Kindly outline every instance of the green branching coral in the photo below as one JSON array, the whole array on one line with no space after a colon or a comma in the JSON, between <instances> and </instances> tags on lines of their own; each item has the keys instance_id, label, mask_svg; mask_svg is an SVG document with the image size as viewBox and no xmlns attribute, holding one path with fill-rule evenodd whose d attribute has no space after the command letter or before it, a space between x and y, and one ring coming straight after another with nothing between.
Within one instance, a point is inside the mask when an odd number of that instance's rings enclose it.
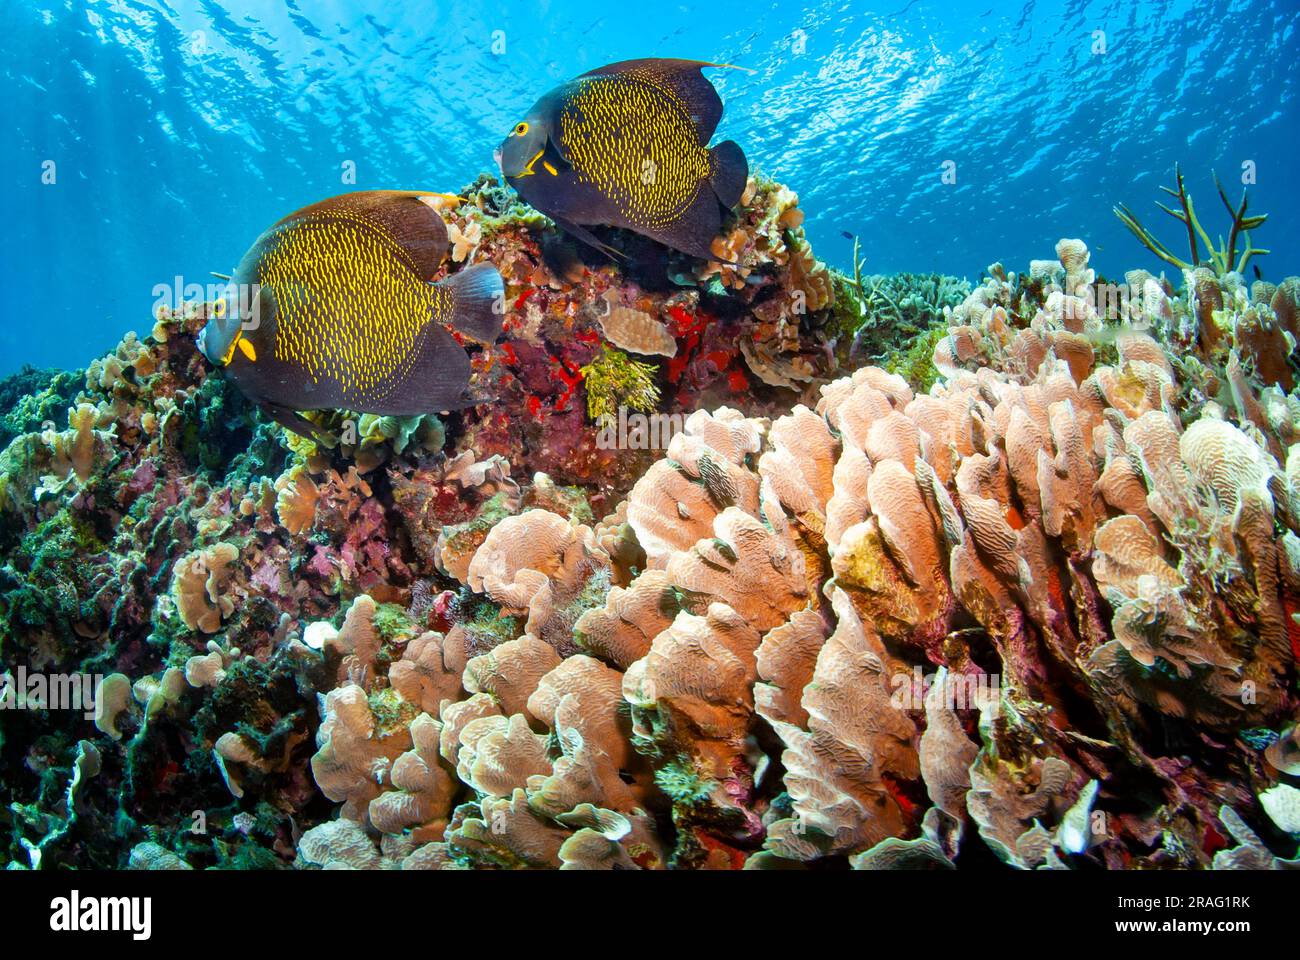
<instances>
[{"instance_id":1,"label":"green branching coral","mask_svg":"<svg viewBox=\"0 0 1300 960\"><path fill-rule=\"evenodd\" d=\"M944 321L944 308L956 307L971 291L970 283L962 278L938 274L922 274L864 275L865 260L860 254L860 239L855 237L852 257L853 267L852 277L832 269L832 284L835 291L830 327L833 337L856 336L853 347L855 356L866 355L877 358L884 356L910 334L918 333ZM874 345L880 346L867 355L862 352Z\"/></svg>"},{"instance_id":2,"label":"green branching coral","mask_svg":"<svg viewBox=\"0 0 1300 960\"><path fill-rule=\"evenodd\" d=\"M620 406L642 412L651 412L657 409L661 394L655 380L657 369L653 364L633 360L625 353L605 345L602 353L580 371L585 380L588 416L598 422L602 416L617 416Z\"/></svg>"},{"instance_id":3,"label":"green branching coral","mask_svg":"<svg viewBox=\"0 0 1300 960\"><path fill-rule=\"evenodd\" d=\"M1208 262L1201 259L1198 238L1205 246L1209 265L1219 277L1234 271L1243 273L1251 257L1268 254L1270 250L1253 247L1248 232L1262 225L1267 218L1267 214L1247 216L1248 192L1243 188L1240 203L1234 208L1216 174L1214 178L1218 194L1232 221L1227 242L1220 234L1217 246L1212 242L1196 214L1191 196L1186 191L1183 175L1176 164L1175 171L1177 190L1162 186L1161 190L1178 201L1178 209L1156 202L1160 209L1183 224L1187 233L1190 255L1190 261L1177 257L1142 224L1128 207L1122 204L1113 208L1113 212L1144 246L1162 260L1182 270L1189 270ZM1238 258L1237 252L1239 238L1245 246Z\"/></svg>"},{"instance_id":4,"label":"green branching coral","mask_svg":"<svg viewBox=\"0 0 1300 960\"><path fill-rule=\"evenodd\" d=\"M902 372L905 367L916 367L915 374L902 373L910 382L933 381L934 374L928 362L929 354L922 354L923 342L928 339L932 348L936 329L946 327L945 309L958 306L971 291L970 282L962 278L939 274L901 274L857 277L851 288L860 291L863 315L853 338L850 356L856 361L885 361L884 365L893 372Z\"/></svg>"}]
</instances>

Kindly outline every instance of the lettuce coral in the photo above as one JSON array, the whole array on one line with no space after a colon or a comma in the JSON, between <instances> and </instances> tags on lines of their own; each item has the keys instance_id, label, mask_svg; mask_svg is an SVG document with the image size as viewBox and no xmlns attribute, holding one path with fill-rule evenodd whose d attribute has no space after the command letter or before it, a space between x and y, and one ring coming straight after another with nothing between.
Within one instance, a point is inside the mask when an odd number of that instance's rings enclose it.
<instances>
[{"instance_id":1,"label":"lettuce coral","mask_svg":"<svg viewBox=\"0 0 1300 960\"><path fill-rule=\"evenodd\" d=\"M305 441L257 418L193 350L207 308L190 305L92 365L69 405L68 431L28 424L2 455L0 643L33 661L105 673L95 725L55 717L45 743L62 786L77 777L78 816L119 822L124 840L69 843L45 777L51 759L7 738L2 745L21 810L10 860L61 866L206 867L248 863L334 869L553 868L948 868L995 857L1016 868L1278 866L1295 861L1296 619L1300 606L1300 400L1286 363L1296 333L1297 280L1248 286L1240 276L1191 269L1175 282L1135 272L1123 317L1099 308L1093 252L1073 239L1020 275L995 264L973 290L935 278L852 286L812 257L793 193L757 178L717 244L718 262L677 272L672 291L650 290L603 261L552 268L546 224L519 215L486 180L441 205L465 258L492 258L507 280L511 312L502 344L473 350L476 382L502 399L438 419L314 415L335 442ZM660 450L600 450L582 406L632 405L637 397L682 421ZM859 344L882 364L847 367L842 298L869 296ZM892 322L923 330L922 348L874 357ZM178 810L207 809L220 844L193 841ZM42 823L61 838L40 849Z\"/></svg>"}]
</instances>

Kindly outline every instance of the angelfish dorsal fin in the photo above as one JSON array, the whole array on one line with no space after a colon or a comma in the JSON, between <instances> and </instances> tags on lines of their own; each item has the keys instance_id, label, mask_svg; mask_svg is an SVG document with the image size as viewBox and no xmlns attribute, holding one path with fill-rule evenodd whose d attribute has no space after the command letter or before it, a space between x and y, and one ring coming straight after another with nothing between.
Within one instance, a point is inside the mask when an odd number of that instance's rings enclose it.
<instances>
[{"instance_id":1,"label":"angelfish dorsal fin","mask_svg":"<svg viewBox=\"0 0 1300 960\"><path fill-rule=\"evenodd\" d=\"M384 232L410 255L419 278L428 281L436 275L449 249L446 225L440 214L420 198L449 196L435 191L358 191L326 199L299 210L279 222L278 226L306 220L316 216L338 216L369 221Z\"/></svg>"},{"instance_id":2,"label":"angelfish dorsal fin","mask_svg":"<svg viewBox=\"0 0 1300 960\"><path fill-rule=\"evenodd\" d=\"M732 65L681 59L647 58L617 62L588 72L582 77L623 75L635 77L640 76L648 82L660 83L671 87L684 103L700 137L701 144L706 146L714 134L723 112L723 103L714 86L700 71L705 67L724 67L743 69Z\"/></svg>"}]
</instances>

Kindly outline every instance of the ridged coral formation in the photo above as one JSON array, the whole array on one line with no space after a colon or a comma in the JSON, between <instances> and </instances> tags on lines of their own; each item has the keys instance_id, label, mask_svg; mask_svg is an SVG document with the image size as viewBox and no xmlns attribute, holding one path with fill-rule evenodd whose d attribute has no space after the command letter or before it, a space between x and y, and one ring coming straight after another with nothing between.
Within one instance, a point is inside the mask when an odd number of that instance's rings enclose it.
<instances>
[{"instance_id":1,"label":"ridged coral formation","mask_svg":"<svg viewBox=\"0 0 1300 960\"><path fill-rule=\"evenodd\" d=\"M820 861L863 869L1008 864L1019 868L1279 866L1295 859L1298 772L1295 614L1300 611L1300 403L1286 362L1297 337L1296 280L1248 287L1238 275L1188 270L1181 287L1139 271L1123 317L1101 311L1088 247L1072 239L1020 276L997 266L958 302L937 280L927 301L945 320L924 342L932 364L843 367L851 339L831 322L854 286L813 259L792 192L755 180L707 265L669 294L649 293L611 265L556 264L548 239L485 181L445 205L458 258L492 258L508 281L513 311L503 345L474 353L479 382L502 391L500 402L438 420L316 415L336 445L305 441L256 420L192 347L205 310L191 307L93 365L71 405L68 429L21 433L2 455L0 646L37 666L107 673L94 725L22 714L0 748L16 814L11 859L19 866L654 869L804 867ZM691 411L658 451L597 450L579 398L613 345L640 355L667 411ZM222 842L194 834L179 812L199 809Z\"/></svg>"}]
</instances>

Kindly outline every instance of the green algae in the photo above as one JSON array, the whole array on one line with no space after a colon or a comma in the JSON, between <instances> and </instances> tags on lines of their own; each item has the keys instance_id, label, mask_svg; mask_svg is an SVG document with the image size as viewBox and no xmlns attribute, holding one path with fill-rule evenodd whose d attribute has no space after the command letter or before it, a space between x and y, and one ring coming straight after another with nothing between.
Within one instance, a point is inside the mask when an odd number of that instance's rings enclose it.
<instances>
[{"instance_id":1,"label":"green algae","mask_svg":"<svg viewBox=\"0 0 1300 960\"><path fill-rule=\"evenodd\" d=\"M645 414L659 409L660 392L655 380L659 369L653 364L633 360L625 353L606 345L598 356L579 370L585 381L588 415L594 421L600 421L602 417L617 417L620 406Z\"/></svg>"},{"instance_id":2,"label":"green algae","mask_svg":"<svg viewBox=\"0 0 1300 960\"><path fill-rule=\"evenodd\" d=\"M403 699L396 691L388 686L371 692L368 698L369 707L374 716L379 736L391 731L407 728L420 713L420 708Z\"/></svg>"},{"instance_id":3,"label":"green algae","mask_svg":"<svg viewBox=\"0 0 1300 960\"><path fill-rule=\"evenodd\" d=\"M702 775L690 757L678 756L667 761L654 772L655 783L672 801L675 806L693 807L708 800L717 785L716 781Z\"/></svg>"},{"instance_id":4,"label":"green algae","mask_svg":"<svg viewBox=\"0 0 1300 960\"><path fill-rule=\"evenodd\" d=\"M411 639L419 633L418 625L408 614L405 608L397 604L389 603L378 603L376 607L372 622L373 629L382 643L391 644L400 639Z\"/></svg>"},{"instance_id":5,"label":"green algae","mask_svg":"<svg viewBox=\"0 0 1300 960\"><path fill-rule=\"evenodd\" d=\"M941 323L918 334L906 348L889 356L885 364L885 369L904 378L915 393L926 393L938 378L939 373L933 362L933 354L935 347L947 334L947 326Z\"/></svg>"},{"instance_id":6,"label":"green algae","mask_svg":"<svg viewBox=\"0 0 1300 960\"><path fill-rule=\"evenodd\" d=\"M0 648L17 623L31 627L58 624L68 627L90 613L86 606L88 599L80 596L75 585L86 580L87 564L108 549L91 524L64 508L23 537L0 575Z\"/></svg>"},{"instance_id":7,"label":"green algae","mask_svg":"<svg viewBox=\"0 0 1300 960\"><path fill-rule=\"evenodd\" d=\"M482 652L521 635L523 625L519 618L512 616L501 616L498 607L489 600L470 593L466 587L458 598L458 605L465 616L460 622L478 652Z\"/></svg>"},{"instance_id":8,"label":"green algae","mask_svg":"<svg viewBox=\"0 0 1300 960\"><path fill-rule=\"evenodd\" d=\"M46 422L60 423L66 418L66 412L84 383L84 374L80 371L62 371L54 369L39 369L26 364L21 370L0 380L0 411L6 411L0 415L0 448L8 444L13 438L22 434L39 431Z\"/></svg>"}]
</instances>

